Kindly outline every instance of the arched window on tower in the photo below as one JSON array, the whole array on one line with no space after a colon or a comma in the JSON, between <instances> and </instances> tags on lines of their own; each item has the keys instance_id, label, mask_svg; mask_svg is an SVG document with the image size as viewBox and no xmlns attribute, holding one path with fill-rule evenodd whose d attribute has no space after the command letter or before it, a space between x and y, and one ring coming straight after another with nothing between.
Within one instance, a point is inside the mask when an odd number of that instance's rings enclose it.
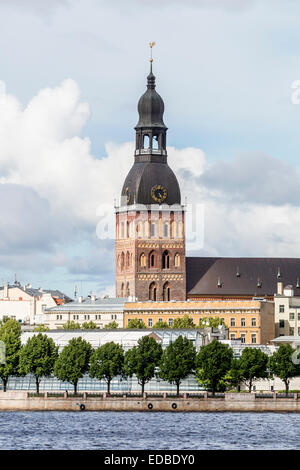
<instances>
[{"instance_id":1,"label":"arched window on tower","mask_svg":"<svg viewBox=\"0 0 300 470\"><path fill-rule=\"evenodd\" d=\"M157 299L157 286L155 282L152 282L149 287L149 300L156 301Z\"/></svg>"},{"instance_id":2,"label":"arched window on tower","mask_svg":"<svg viewBox=\"0 0 300 470\"><path fill-rule=\"evenodd\" d=\"M126 257L126 268L129 268L130 266L130 254L127 250Z\"/></svg>"},{"instance_id":3,"label":"arched window on tower","mask_svg":"<svg viewBox=\"0 0 300 470\"><path fill-rule=\"evenodd\" d=\"M146 267L146 257L144 253L143 252L140 256L140 267Z\"/></svg>"},{"instance_id":4,"label":"arched window on tower","mask_svg":"<svg viewBox=\"0 0 300 470\"><path fill-rule=\"evenodd\" d=\"M170 256L168 251L166 251L168 250L164 251L162 258L162 268L164 269L168 269L170 266Z\"/></svg>"},{"instance_id":5,"label":"arched window on tower","mask_svg":"<svg viewBox=\"0 0 300 470\"><path fill-rule=\"evenodd\" d=\"M159 137L158 135L154 135L152 141L152 149L157 150L159 149L159 140L158 142Z\"/></svg>"},{"instance_id":6,"label":"arched window on tower","mask_svg":"<svg viewBox=\"0 0 300 470\"><path fill-rule=\"evenodd\" d=\"M124 269L125 263L125 256L124 252L122 252L121 257L121 271L125 270Z\"/></svg>"},{"instance_id":7,"label":"arched window on tower","mask_svg":"<svg viewBox=\"0 0 300 470\"><path fill-rule=\"evenodd\" d=\"M157 266L157 256L155 251L151 251L149 255L149 267L152 268L156 268Z\"/></svg>"},{"instance_id":8,"label":"arched window on tower","mask_svg":"<svg viewBox=\"0 0 300 470\"><path fill-rule=\"evenodd\" d=\"M121 288L121 297L124 297L124 283L122 283Z\"/></svg>"},{"instance_id":9,"label":"arched window on tower","mask_svg":"<svg viewBox=\"0 0 300 470\"><path fill-rule=\"evenodd\" d=\"M129 297L130 295L130 289L129 282L127 282L126 287L126 297Z\"/></svg>"},{"instance_id":10,"label":"arched window on tower","mask_svg":"<svg viewBox=\"0 0 300 470\"><path fill-rule=\"evenodd\" d=\"M163 300L166 301L170 301L170 286L168 282L166 282L163 287Z\"/></svg>"},{"instance_id":11,"label":"arched window on tower","mask_svg":"<svg viewBox=\"0 0 300 470\"><path fill-rule=\"evenodd\" d=\"M150 143L149 134L148 136L147 134L143 136L143 148L145 149L149 149L150 147Z\"/></svg>"},{"instance_id":12,"label":"arched window on tower","mask_svg":"<svg viewBox=\"0 0 300 470\"><path fill-rule=\"evenodd\" d=\"M179 253L176 253L174 259L174 263L175 267L180 267L180 257Z\"/></svg>"}]
</instances>

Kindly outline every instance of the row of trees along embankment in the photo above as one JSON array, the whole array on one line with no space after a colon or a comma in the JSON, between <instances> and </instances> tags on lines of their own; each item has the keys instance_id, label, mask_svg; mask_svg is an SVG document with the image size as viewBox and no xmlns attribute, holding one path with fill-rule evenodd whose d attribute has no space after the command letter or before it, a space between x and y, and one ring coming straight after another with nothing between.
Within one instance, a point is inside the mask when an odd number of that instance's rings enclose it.
<instances>
[{"instance_id":1,"label":"row of trees along embankment","mask_svg":"<svg viewBox=\"0 0 300 470\"><path fill-rule=\"evenodd\" d=\"M258 348L245 347L240 358L234 358L233 351L230 347L215 340L203 347L197 353L191 341L181 335L163 350L161 345L149 336L142 337L135 346L125 352L122 346L111 341L93 350L91 344L80 337L71 339L60 353L52 338L41 332L35 333L22 347L21 342L21 328L19 323L12 319L3 319L0 325L0 340L5 344L5 363L0 365L0 374L5 392L9 376L24 376L31 373L35 377L37 394L39 391L39 385L43 377L55 376L60 380L72 383L76 394L79 379L88 373L91 378L106 381L109 394L112 379L117 376L128 377L135 375L143 393L146 383L156 376L176 386L178 396L181 382L190 375L194 374L198 382L214 394L219 391L232 390L245 383L251 393L254 380L267 379L277 375L285 384L287 394L291 378L300 375L300 365L294 364L291 358L295 351L290 345L282 345L270 358Z\"/></svg>"}]
</instances>

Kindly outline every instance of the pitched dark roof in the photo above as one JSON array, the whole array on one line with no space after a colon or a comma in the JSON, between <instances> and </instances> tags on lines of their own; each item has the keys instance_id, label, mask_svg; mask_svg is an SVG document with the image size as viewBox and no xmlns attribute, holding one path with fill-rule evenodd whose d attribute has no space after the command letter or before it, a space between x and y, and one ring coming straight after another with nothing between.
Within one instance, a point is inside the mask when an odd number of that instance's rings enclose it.
<instances>
[{"instance_id":1,"label":"pitched dark roof","mask_svg":"<svg viewBox=\"0 0 300 470\"><path fill-rule=\"evenodd\" d=\"M198 257L187 257L186 261L187 281L187 295L233 295L258 296L256 297L269 296L273 296L277 291L277 282L282 280L283 286L292 285L295 291L295 295L300 295L299 281L300 275L300 258L220 258Z\"/></svg>"}]
</instances>

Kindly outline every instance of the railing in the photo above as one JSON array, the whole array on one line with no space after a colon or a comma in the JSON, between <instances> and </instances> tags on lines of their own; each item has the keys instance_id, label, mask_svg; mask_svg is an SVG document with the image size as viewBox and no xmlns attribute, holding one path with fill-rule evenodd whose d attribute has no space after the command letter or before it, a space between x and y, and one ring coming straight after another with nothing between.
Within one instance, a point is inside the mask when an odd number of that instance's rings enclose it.
<instances>
[{"instance_id":1,"label":"railing","mask_svg":"<svg viewBox=\"0 0 300 470\"><path fill-rule=\"evenodd\" d=\"M208 398L225 398L225 393L218 392L214 393L216 394L208 393L207 397L208 395Z\"/></svg>"},{"instance_id":2,"label":"railing","mask_svg":"<svg viewBox=\"0 0 300 470\"><path fill-rule=\"evenodd\" d=\"M277 393L276 396L276 398L289 398L293 399L294 397L294 393L287 393L289 394L283 393Z\"/></svg>"},{"instance_id":3,"label":"railing","mask_svg":"<svg viewBox=\"0 0 300 470\"><path fill-rule=\"evenodd\" d=\"M266 398L274 398L274 394L272 393L255 393L255 398L261 399Z\"/></svg>"}]
</instances>

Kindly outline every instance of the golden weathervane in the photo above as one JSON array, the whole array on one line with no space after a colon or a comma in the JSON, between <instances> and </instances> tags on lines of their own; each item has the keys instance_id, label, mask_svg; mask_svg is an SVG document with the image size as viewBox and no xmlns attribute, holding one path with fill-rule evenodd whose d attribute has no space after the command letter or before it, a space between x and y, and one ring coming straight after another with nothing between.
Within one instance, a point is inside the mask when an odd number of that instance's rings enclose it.
<instances>
[{"instance_id":1,"label":"golden weathervane","mask_svg":"<svg viewBox=\"0 0 300 470\"><path fill-rule=\"evenodd\" d=\"M149 45L151 52L150 62L152 63L153 62L152 53L152 49L155 44L155 42L150 42Z\"/></svg>"}]
</instances>

